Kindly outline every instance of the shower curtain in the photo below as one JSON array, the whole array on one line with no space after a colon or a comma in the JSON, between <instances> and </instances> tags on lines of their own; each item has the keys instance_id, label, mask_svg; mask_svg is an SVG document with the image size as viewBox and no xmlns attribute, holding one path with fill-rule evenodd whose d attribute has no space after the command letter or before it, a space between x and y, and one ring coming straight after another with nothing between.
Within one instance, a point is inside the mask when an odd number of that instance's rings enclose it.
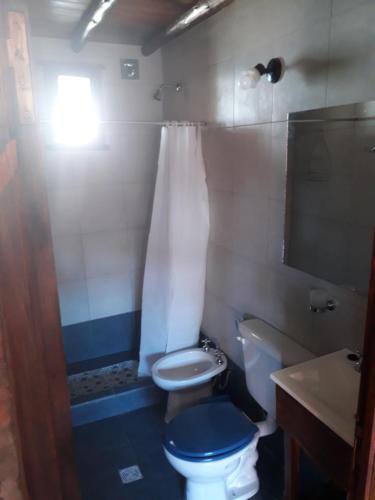
<instances>
[{"instance_id":1,"label":"shower curtain","mask_svg":"<svg viewBox=\"0 0 375 500\"><path fill-rule=\"evenodd\" d=\"M150 232L148 242L143 288L142 307L140 358L139 376L149 376L153 362L165 353L192 346L197 343L203 313L207 247L209 231L209 217L207 185L201 145L201 129L198 125L184 124L168 124L162 128L160 152Z\"/></svg>"}]
</instances>

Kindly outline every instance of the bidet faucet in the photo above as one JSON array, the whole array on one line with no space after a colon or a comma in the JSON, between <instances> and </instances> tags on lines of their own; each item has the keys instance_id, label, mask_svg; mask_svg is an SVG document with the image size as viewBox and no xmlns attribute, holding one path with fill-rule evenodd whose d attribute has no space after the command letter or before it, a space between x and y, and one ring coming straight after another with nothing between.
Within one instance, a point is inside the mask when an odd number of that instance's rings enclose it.
<instances>
[{"instance_id":1,"label":"bidet faucet","mask_svg":"<svg viewBox=\"0 0 375 500\"><path fill-rule=\"evenodd\" d=\"M223 356L222 352L218 350L216 350L215 354L216 360L216 362L218 365L222 365L224 363Z\"/></svg>"},{"instance_id":2,"label":"bidet faucet","mask_svg":"<svg viewBox=\"0 0 375 500\"><path fill-rule=\"evenodd\" d=\"M203 339L202 340L202 349L204 352L208 352L210 348L209 345L211 342L211 340L207 338Z\"/></svg>"},{"instance_id":3,"label":"bidet faucet","mask_svg":"<svg viewBox=\"0 0 375 500\"><path fill-rule=\"evenodd\" d=\"M222 365L224 362L223 356L224 354L221 350L218 342L215 339L215 342L213 342L215 350L215 354L216 362L218 365Z\"/></svg>"},{"instance_id":4,"label":"bidet faucet","mask_svg":"<svg viewBox=\"0 0 375 500\"><path fill-rule=\"evenodd\" d=\"M216 350L217 352L220 351L220 347L219 344L216 339L211 339L207 337L206 337L201 340L202 348L203 351L208 352L211 344L212 348Z\"/></svg>"}]
</instances>

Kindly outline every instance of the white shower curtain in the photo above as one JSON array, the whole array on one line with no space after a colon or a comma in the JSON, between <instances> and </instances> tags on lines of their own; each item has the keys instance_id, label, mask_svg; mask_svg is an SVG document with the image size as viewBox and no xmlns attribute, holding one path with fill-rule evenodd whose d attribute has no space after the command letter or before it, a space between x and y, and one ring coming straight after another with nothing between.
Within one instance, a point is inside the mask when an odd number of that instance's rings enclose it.
<instances>
[{"instance_id":1,"label":"white shower curtain","mask_svg":"<svg viewBox=\"0 0 375 500\"><path fill-rule=\"evenodd\" d=\"M152 217L147 251L143 289L142 306L141 339L139 376L149 376L153 362L165 353L192 346L197 343L203 313L206 267L206 258L209 230L209 217L207 185L201 145L201 130L199 126L186 124L170 124L162 128L161 143Z\"/></svg>"}]
</instances>

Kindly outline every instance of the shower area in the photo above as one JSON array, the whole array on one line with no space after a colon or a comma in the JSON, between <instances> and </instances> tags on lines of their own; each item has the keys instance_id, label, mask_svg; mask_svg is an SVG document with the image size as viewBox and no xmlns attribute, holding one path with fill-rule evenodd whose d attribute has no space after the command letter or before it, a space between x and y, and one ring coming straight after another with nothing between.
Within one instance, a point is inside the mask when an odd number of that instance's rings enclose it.
<instances>
[{"instance_id":1,"label":"shower area","mask_svg":"<svg viewBox=\"0 0 375 500\"><path fill-rule=\"evenodd\" d=\"M74 423L79 424L134 409L140 404L158 399L161 395L148 378L138 379L141 320L141 305L147 241L149 232L157 168L163 112L163 96L166 92L183 93L181 85L163 85L160 51L145 59L137 46L91 43L79 54L73 55L67 41L33 37L34 71L43 141L43 155L53 242L66 363ZM127 78L122 70L125 59L138 64L138 78ZM80 114L74 117L75 108L80 108Z\"/></svg>"}]
</instances>

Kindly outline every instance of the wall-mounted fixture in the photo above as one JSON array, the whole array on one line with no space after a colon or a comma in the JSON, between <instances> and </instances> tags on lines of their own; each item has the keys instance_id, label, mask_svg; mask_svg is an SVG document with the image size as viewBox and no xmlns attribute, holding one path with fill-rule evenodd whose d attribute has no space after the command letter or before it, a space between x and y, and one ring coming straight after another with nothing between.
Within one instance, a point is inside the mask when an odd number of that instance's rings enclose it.
<instances>
[{"instance_id":1,"label":"wall-mounted fixture","mask_svg":"<svg viewBox=\"0 0 375 500\"><path fill-rule=\"evenodd\" d=\"M121 73L122 79L133 80L138 80L139 78L139 61L136 59L122 59L120 65L121 63Z\"/></svg>"},{"instance_id":2,"label":"wall-mounted fixture","mask_svg":"<svg viewBox=\"0 0 375 500\"><path fill-rule=\"evenodd\" d=\"M255 88L263 75L266 75L268 81L274 84L278 82L282 79L284 72L285 64L283 58L274 58L269 61L267 67L260 63L246 71L242 73L239 82L239 87L244 90Z\"/></svg>"},{"instance_id":3,"label":"wall-mounted fixture","mask_svg":"<svg viewBox=\"0 0 375 500\"><path fill-rule=\"evenodd\" d=\"M330 297L327 291L323 289L310 289L310 308L311 312L317 313L321 313L329 311L335 311L339 304L337 300L332 297Z\"/></svg>"},{"instance_id":4,"label":"wall-mounted fixture","mask_svg":"<svg viewBox=\"0 0 375 500\"><path fill-rule=\"evenodd\" d=\"M173 84L164 84L160 85L153 95L153 99L159 101L161 101L163 97L163 91L168 88L174 89L176 93L182 92L183 91L183 87L181 83L177 83Z\"/></svg>"}]
</instances>

